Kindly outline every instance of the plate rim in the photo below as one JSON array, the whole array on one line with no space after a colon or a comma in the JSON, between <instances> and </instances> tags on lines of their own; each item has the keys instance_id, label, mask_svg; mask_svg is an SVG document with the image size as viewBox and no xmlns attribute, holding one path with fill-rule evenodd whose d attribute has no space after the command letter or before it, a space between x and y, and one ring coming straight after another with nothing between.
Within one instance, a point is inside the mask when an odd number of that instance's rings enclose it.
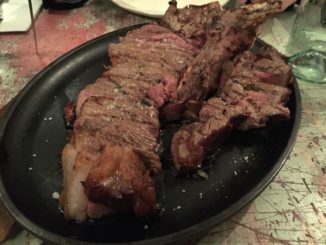
<instances>
[{"instance_id":1,"label":"plate rim","mask_svg":"<svg viewBox=\"0 0 326 245\"><path fill-rule=\"evenodd\" d=\"M152 13L152 12L140 9L128 4L126 1L122 0L111 0L114 4L125 10L136 14L153 18L160 18L164 16L165 10L161 13L163 14L157 13ZM219 1L226 1L221 3L220 2L221 7L222 7L227 4L229 0L216 0Z\"/></svg>"},{"instance_id":2,"label":"plate rim","mask_svg":"<svg viewBox=\"0 0 326 245\"><path fill-rule=\"evenodd\" d=\"M269 172L245 195L240 198L234 203L218 214L213 216L187 228L165 235L149 239L130 242L120 243L119 244L168 244L185 241L194 238L208 230L214 226L219 224L228 218L237 213L257 197L271 182L279 172L283 166L291 152L296 140L300 126L302 113L302 106L300 90L297 80L293 76L293 92L295 101L295 113L293 126L286 146L283 150L276 162ZM127 32L147 23L143 23L116 30L102 35L86 42L76 47L55 60L48 65L37 74L19 93L9 104L2 118L0 116L0 143L2 141L6 126L9 120L14 112L20 101L25 95L40 78L59 64L64 61L72 55L104 39L127 33ZM37 225L31 221L22 213L18 209L9 197L3 183L2 174L0 171L0 200L3 205L12 216L18 224L31 233L49 242L61 244L71 244L90 245L94 243L66 237L56 234ZM95 243L98 244L117 244L119 243L106 243Z\"/></svg>"}]
</instances>

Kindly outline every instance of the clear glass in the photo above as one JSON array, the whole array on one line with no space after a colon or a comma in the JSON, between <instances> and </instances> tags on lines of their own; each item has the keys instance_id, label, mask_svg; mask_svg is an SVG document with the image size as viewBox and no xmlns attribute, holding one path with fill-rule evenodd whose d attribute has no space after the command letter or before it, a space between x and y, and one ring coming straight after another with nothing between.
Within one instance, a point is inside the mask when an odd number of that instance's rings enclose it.
<instances>
[{"instance_id":1,"label":"clear glass","mask_svg":"<svg viewBox=\"0 0 326 245\"><path fill-rule=\"evenodd\" d=\"M298 9L287 48L287 51L291 56L289 60L291 65L292 65L295 76L304 80L316 83L326 83L326 0L302 0Z\"/></svg>"}]
</instances>

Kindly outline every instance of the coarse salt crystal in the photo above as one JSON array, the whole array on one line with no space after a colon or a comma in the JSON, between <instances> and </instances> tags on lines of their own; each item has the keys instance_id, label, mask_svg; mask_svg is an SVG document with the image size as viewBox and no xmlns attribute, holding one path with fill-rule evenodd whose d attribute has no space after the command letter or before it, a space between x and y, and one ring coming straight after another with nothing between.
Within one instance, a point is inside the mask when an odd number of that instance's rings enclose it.
<instances>
[{"instance_id":1,"label":"coarse salt crystal","mask_svg":"<svg viewBox=\"0 0 326 245\"><path fill-rule=\"evenodd\" d=\"M238 175L237 171L234 171L234 175L238 176L236 175Z\"/></svg>"},{"instance_id":2,"label":"coarse salt crystal","mask_svg":"<svg viewBox=\"0 0 326 245\"><path fill-rule=\"evenodd\" d=\"M37 154L33 153L35 154L32 154L33 157L37 157Z\"/></svg>"},{"instance_id":3,"label":"coarse salt crystal","mask_svg":"<svg viewBox=\"0 0 326 245\"><path fill-rule=\"evenodd\" d=\"M145 225L144 228L146 230L149 228L148 225Z\"/></svg>"},{"instance_id":4,"label":"coarse salt crystal","mask_svg":"<svg viewBox=\"0 0 326 245\"><path fill-rule=\"evenodd\" d=\"M34 169L31 167L28 168L29 172L30 171Z\"/></svg>"},{"instance_id":5,"label":"coarse salt crystal","mask_svg":"<svg viewBox=\"0 0 326 245\"><path fill-rule=\"evenodd\" d=\"M60 194L59 193L55 191L55 192L52 193L52 198L55 199L59 199L60 198Z\"/></svg>"},{"instance_id":6,"label":"coarse salt crystal","mask_svg":"<svg viewBox=\"0 0 326 245\"><path fill-rule=\"evenodd\" d=\"M52 120L54 118L50 117L49 116L48 120Z\"/></svg>"},{"instance_id":7,"label":"coarse salt crystal","mask_svg":"<svg viewBox=\"0 0 326 245\"><path fill-rule=\"evenodd\" d=\"M177 207L177 210L180 210L182 208L179 204Z\"/></svg>"},{"instance_id":8,"label":"coarse salt crystal","mask_svg":"<svg viewBox=\"0 0 326 245\"><path fill-rule=\"evenodd\" d=\"M186 190L184 189L180 190L184 193L186 193Z\"/></svg>"},{"instance_id":9,"label":"coarse salt crystal","mask_svg":"<svg viewBox=\"0 0 326 245\"><path fill-rule=\"evenodd\" d=\"M199 196L202 200L203 196L203 193L199 193Z\"/></svg>"}]
</instances>

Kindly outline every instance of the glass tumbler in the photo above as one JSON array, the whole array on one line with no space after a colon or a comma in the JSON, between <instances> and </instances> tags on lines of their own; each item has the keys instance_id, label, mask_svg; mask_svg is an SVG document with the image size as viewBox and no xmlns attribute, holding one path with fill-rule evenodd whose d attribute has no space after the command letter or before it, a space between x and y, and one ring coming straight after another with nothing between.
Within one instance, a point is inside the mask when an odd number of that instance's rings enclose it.
<instances>
[{"instance_id":1,"label":"glass tumbler","mask_svg":"<svg viewBox=\"0 0 326 245\"><path fill-rule=\"evenodd\" d=\"M295 76L309 82L320 83L326 83L326 0L301 0L300 6L298 7L296 16L287 47L287 51L290 56L289 62L292 66L293 70Z\"/></svg>"}]
</instances>

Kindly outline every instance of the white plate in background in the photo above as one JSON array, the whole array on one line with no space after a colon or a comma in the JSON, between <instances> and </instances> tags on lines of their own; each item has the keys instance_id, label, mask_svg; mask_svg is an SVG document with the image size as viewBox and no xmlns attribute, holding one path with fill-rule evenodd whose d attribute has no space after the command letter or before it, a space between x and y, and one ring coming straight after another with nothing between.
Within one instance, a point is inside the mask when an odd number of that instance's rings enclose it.
<instances>
[{"instance_id":1,"label":"white plate in background","mask_svg":"<svg viewBox=\"0 0 326 245\"><path fill-rule=\"evenodd\" d=\"M169 3L168 5L169 0L110 0L114 3L120 7L134 13L147 16L150 17L154 17L158 18L163 16L169 5ZM178 5L178 9L188 5L201 5L209 3L215 1L213 0L177 0ZM221 6L225 5L228 1L229 0L219 0Z\"/></svg>"},{"instance_id":2,"label":"white plate in background","mask_svg":"<svg viewBox=\"0 0 326 245\"><path fill-rule=\"evenodd\" d=\"M28 0L11 0L2 4L2 8L3 12L3 19L0 23L0 32L23 32L28 31L31 26L31 20L29 7ZM42 4L42 0L32 0L34 19L36 18L41 9Z\"/></svg>"}]
</instances>

